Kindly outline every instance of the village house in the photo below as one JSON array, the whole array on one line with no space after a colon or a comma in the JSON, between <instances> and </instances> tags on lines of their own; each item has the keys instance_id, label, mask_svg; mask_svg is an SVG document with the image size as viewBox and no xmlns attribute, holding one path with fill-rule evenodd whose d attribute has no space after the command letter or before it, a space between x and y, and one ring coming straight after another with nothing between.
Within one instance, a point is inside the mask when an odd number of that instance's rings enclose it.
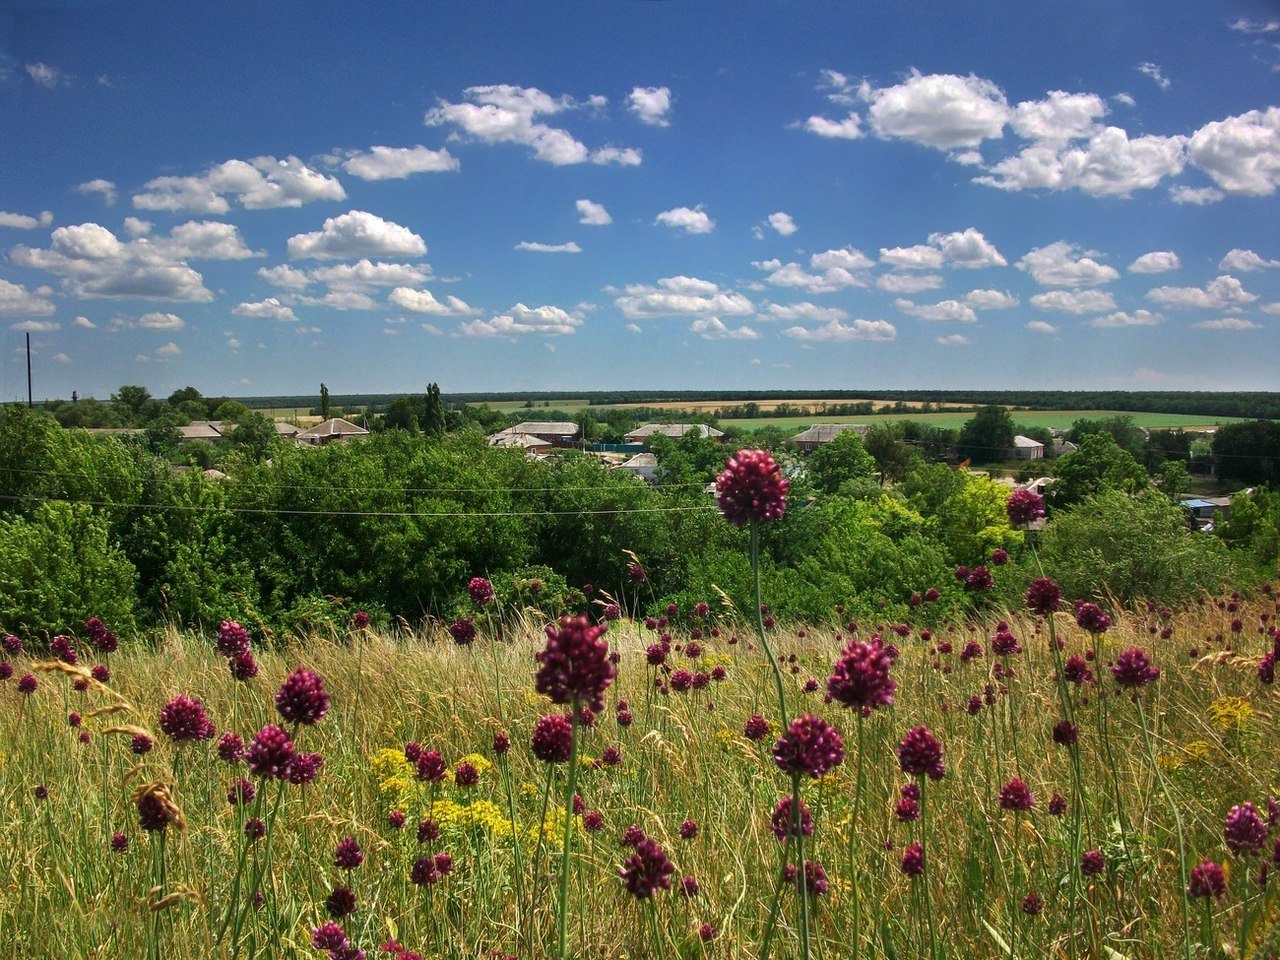
<instances>
[{"instance_id":1,"label":"village house","mask_svg":"<svg viewBox=\"0 0 1280 960\"><path fill-rule=\"evenodd\" d=\"M817 424L790 438L790 442L794 444L804 453L811 453L823 444L830 442L842 433L849 432L855 433L860 437L865 436L870 428L868 424Z\"/></svg>"},{"instance_id":2,"label":"village house","mask_svg":"<svg viewBox=\"0 0 1280 960\"><path fill-rule=\"evenodd\" d=\"M653 481L658 467L658 459L653 453L638 453L622 463L618 468L634 474L649 482Z\"/></svg>"},{"instance_id":3,"label":"village house","mask_svg":"<svg viewBox=\"0 0 1280 960\"><path fill-rule=\"evenodd\" d=\"M1021 460L1030 460L1043 459L1045 455L1045 447L1043 443L1022 435L1016 435L1014 439L1014 445L1006 450L1007 458Z\"/></svg>"},{"instance_id":4,"label":"village house","mask_svg":"<svg viewBox=\"0 0 1280 960\"><path fill-rule=\"evenodd\" d=\"M724 432L705 424L665 424L649 423L637 428L624 436L624 443L629 444L644 444L652 435L662 435L678 441L689 433L695 432L704 438L720 439L724 437Z\"/></svg>"},{"instance_id":5,"label":"village house","mask_svg":"<svg viewBox=\"0 0 1280 960\"><path fill-rule=\"evenodd\" d=\"M489 446L499 446L502 439L515 435L529 435L545 441L554 447L567 448L575 445L579 435L579 426L572 422L553 422L525 421L488 436Z\"/></svg>"},{"instance_id":6,"label":"village house","mask_svg":"<svg viewBox=\"0 0 1280 960\"><path fill-rule=\"evenodd\" d=\"M300 444L316 446L324 446L334 442L345 442L355 437L366 436L370 434L368 430L342 418L335 418L325 421L307 430L298 432L293 438Z\"/></svg>"}]
</instances>

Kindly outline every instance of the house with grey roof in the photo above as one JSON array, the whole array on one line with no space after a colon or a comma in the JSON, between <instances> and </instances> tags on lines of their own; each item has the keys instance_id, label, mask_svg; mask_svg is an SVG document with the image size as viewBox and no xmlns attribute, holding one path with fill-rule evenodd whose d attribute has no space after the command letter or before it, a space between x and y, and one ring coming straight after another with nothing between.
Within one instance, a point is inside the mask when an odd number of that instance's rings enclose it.
<instances>
[{"instance_id":1,"label":"house with grey roof","mask_svg":"<svg viewBox=\"0 0 1280 960\"><path fill-rule=\"evenodd\" d=\"M842 423L840 424L817 424L790 438L790 442L796 445L802 452L809 453L817 449L822 445L831 441L843 433L850 432L854 433L861 437L866 435L870 428L867 424Z\"/></svg>"},{"instance_id":2,"label":"house with grey roof","mask_svg":"<svg viewBox=\"0 0 1280 960\"><path fill-rule=\"evenodd\" d=\"M1007 448L1006 453L1009 459L1028 460L1044 459L1045 454L1045 445L1035 439L1020 435L1014 437L1013 447Z\"/></svg>"},{"instance_id":3,"label":"house with grey roof","mask_svg":"<svg viewBox=\"0 0 1280 960\"><path fill-rule=\"evenodd\" d=\"M345 442L357 437L366 436L370 433L367 429L341 418L331 418L307 430L298 432L294 437L297 442L308 445L317 446L323 446L335 442Z\"/></svg>"},{"instance_id":4,"label":"house with grey roof","mask_svg":"<svg viewBox=\"0 0 1280 960\"><path fill-rule=\"evenodd\" d=\"M525 421L488 436L489 445L494 446L503 438L519 434L530 435L546 441L555 447L571 447L576 443L579 435L578 424L571 422L557 422Z\"/></svg>"},{"instance_id":5,"label":"house with grey roof","mask_svg":"<svg viewBox=\"0 0 1280 960\"><path fill-rule=\"evenodd\" d=\"M681 439L688 434L696 432L700 437L718 439L723 438L724 432L705 424L689 424L683 423L667 424L649 423L637 428L624 436L624 442L628 444L645 443L649 437L656 435L664 436L677 440Z\"/></svg>"}]
</instances>

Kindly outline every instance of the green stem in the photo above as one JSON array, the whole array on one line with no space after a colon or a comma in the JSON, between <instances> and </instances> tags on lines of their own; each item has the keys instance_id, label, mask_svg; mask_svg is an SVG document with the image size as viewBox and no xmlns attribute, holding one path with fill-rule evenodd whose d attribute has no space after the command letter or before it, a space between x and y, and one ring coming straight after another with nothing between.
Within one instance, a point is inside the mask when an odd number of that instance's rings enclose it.
<instances>
[{"instance_id":1,"label":"green stem","mask_svg":"<svg viewBox=\"0 0 1280 960\"><path fill-rule=\"evenodd\" d=\"M860 874L857 853L861 808L864 790L864 719L859 709L856 722L857 754L855 792L848 837L848 866L851 888L851 897L853 908L852 951L853 960L859 960L861 939Z\"/></svg>"},{"instance_id":2,"label":"green stem","mask_svg":"<svg viewBox=\"0 0 1280 960\"><path fill-rule=\"evenodd\" d=\"M559 878L557 956L562 960L568 960L567 945L567 909L575 794L578 769L578 728L579 700L575 695L572 705L570 766L565 804L565 819L560 874Z\"/></svg>"},{"instance_id":3,"label":"green stem","mask_svg":"<svg viewBox=\"0 0 1280 960\"><path fill-rule=\"evenodd\" d=\"M808 960L810 951L807 879L805 867L803 821L800 794L800 774L795 771L792 775L792 805L791 816L796 844L797 889L799 894L801 946L801 960Z\"/></svg>"},{"instance_id":4,"label":"green stem","mask_svg":"<svg viewBox=\"0 0 1280 960\"><path fill-rule=\"evenodd\" d=\"M759 558L758 522L753 520L750 527L751 535L751 559L754 581L756 604L756 618L759 637L773 672L779 704L781 723L784 730L789 724L786 707L786 699L782 672L767 638L763 618L762 605L761 578Z\"/></svg>"},{"instance_id":5,"label":"green stem","mask_svg":"<svg viewBox=\"0 0 1280 960\"><path fill-rule=\"evenodd\" d=\"M1144 743L1149 761L1153 772L1160 784L1162 792L1174 816L1178 842L1180 877L1180 897L1184 934L1184 952L1187 960L1191 960L1192 953L1187 865L1182 818L1179 809L1172 796L1167 782L1156 760L1151 741L1141 697L1139 695L1137 702ZM1246 955L1246 946L1242 939L1240 946L1241 957Z\"/></svg>"},{"instance_id":6,"label":"green stem","mask_svg":"<svg viewBox=\"0 0 1280 960\"><path fill-rule=\"evenodd\" d=\"M937 947L929 879L929 871L927 867L921 878L923 885L924 910L927 921L929 941L929 956L935 959L937 955ZM926 863L931 856L929 840L930 836L928 814L928 807L926 801L927 786L926 779L922 777L919 781L921 793L920 802L921 820L921 841L925 851Z\"/></svg>"}]
</instances>

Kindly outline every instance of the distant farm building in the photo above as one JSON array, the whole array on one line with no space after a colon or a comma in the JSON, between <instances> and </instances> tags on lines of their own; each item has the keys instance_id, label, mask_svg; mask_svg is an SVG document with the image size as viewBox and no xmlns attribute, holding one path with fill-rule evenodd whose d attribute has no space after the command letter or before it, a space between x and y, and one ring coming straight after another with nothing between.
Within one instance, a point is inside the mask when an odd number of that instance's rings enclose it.
<instances>
[{"instance_id":1,"label":"distant farm building","mask_svg":"<svg viewBox=\"0 0 1280 960\"><path fill-rule=\"evenodd\" d=\"M317 446L323 446L335 442L345 442L355 437L366 436L370 434L368 430L342 418L335 418L325 421L305 431L300 431L293 438L300 443Z\"/></svg>"},{"instance_id":2,"label":"distant farm building","mask_svg":"<svg viewBox=\"0 0 1280 960\"><path fill-rule=\"evenodd\" d=\"M624 436L624 442L628 444L645 443L650 436L659 435L678 440L690 433L696 433L703 438L719 439L724 436L724 432L704 424L662 424L650 423L642 426Z\"/></svg>"},{"instance_id":3,"label":"distant farm building","mask_svg":"<svg viewBox=\"0 0 1280 960\"><path fill-rule=\"evenodd\" d=\"M491 446L498 446L501 439L515 435L529 435L545 441L555 447L571 447L576 443L579 433L578 424L571 422L551 422L525 421L489 436L488 441Z\"/></svg>"},{"instance_id":4,"label":"distant farm building","mask_svg":"<svg viewBox=\"0 0 1280 960\"><path fill-rule=\"evenodd\" d=\"M870 428L868 424L817 424L792 437L790 442L794 444L803 452L808 453L812 452L822 445L831 441L841 434L847 432L853 432L860 437L865 436Z\"/></svg>"},{"instance_id":5,"label":"distant farm building","mask_svg":"<svg viewBox=\"0 0 1280 960\"><path fill-rule=\"evenodd\" d=\"M509 448L522 449L525 454L535 456L548 452L555 448L551 442L535 435L524 433L507 433L503 435L495 435L498 439L490 438L490 446L497 448Z\"/></svg>"},{"instance_id":6,"label":"distant farm building","mask_svg":"<svg viewBox=\"0 0 1280 960\"><path fill-rule=\"evenodd\" d=\"M655 455L651 453L641 453L633 456L621 464L619 469L625 470L638 476L647 481L653 481L658 467L658 461Z\"/></svg>"},{"instance_id":7,"label":"distant farm building","mask_svg":"<svg viewBox=\"0 0 1280 960\"><path fill-rule=\"evenodd\" d=\"M1039 441L1018 434L1014 439L1014 445L1007 450L1008 457L1012 459L1025 460L1043 459L1045 455L1045 445Z\"/></svg>"}]
</instances>

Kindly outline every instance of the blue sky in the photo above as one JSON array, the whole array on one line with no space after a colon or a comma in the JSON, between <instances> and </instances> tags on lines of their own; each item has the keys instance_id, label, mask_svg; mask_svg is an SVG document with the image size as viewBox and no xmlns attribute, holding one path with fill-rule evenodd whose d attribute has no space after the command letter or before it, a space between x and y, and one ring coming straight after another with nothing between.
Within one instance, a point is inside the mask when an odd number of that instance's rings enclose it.
<instances>
[{"instance_id":1,"label":"blue sky","mask_svg":"<svg viewBox=\"0 0 1280 960\"><path fill-rule=\"evenodd\" d=\"M211 395L376 392L501 390L859 388L1274 389L1280 306L1280 4L1255 2L1018 4L581 3L181 4L9 0L0 9L0 264L0 400L25 396L24 333L33 336L36 396L107 395L122 383L142 383L159 395L189 383Z\"/></svg>"}]
</instances>

